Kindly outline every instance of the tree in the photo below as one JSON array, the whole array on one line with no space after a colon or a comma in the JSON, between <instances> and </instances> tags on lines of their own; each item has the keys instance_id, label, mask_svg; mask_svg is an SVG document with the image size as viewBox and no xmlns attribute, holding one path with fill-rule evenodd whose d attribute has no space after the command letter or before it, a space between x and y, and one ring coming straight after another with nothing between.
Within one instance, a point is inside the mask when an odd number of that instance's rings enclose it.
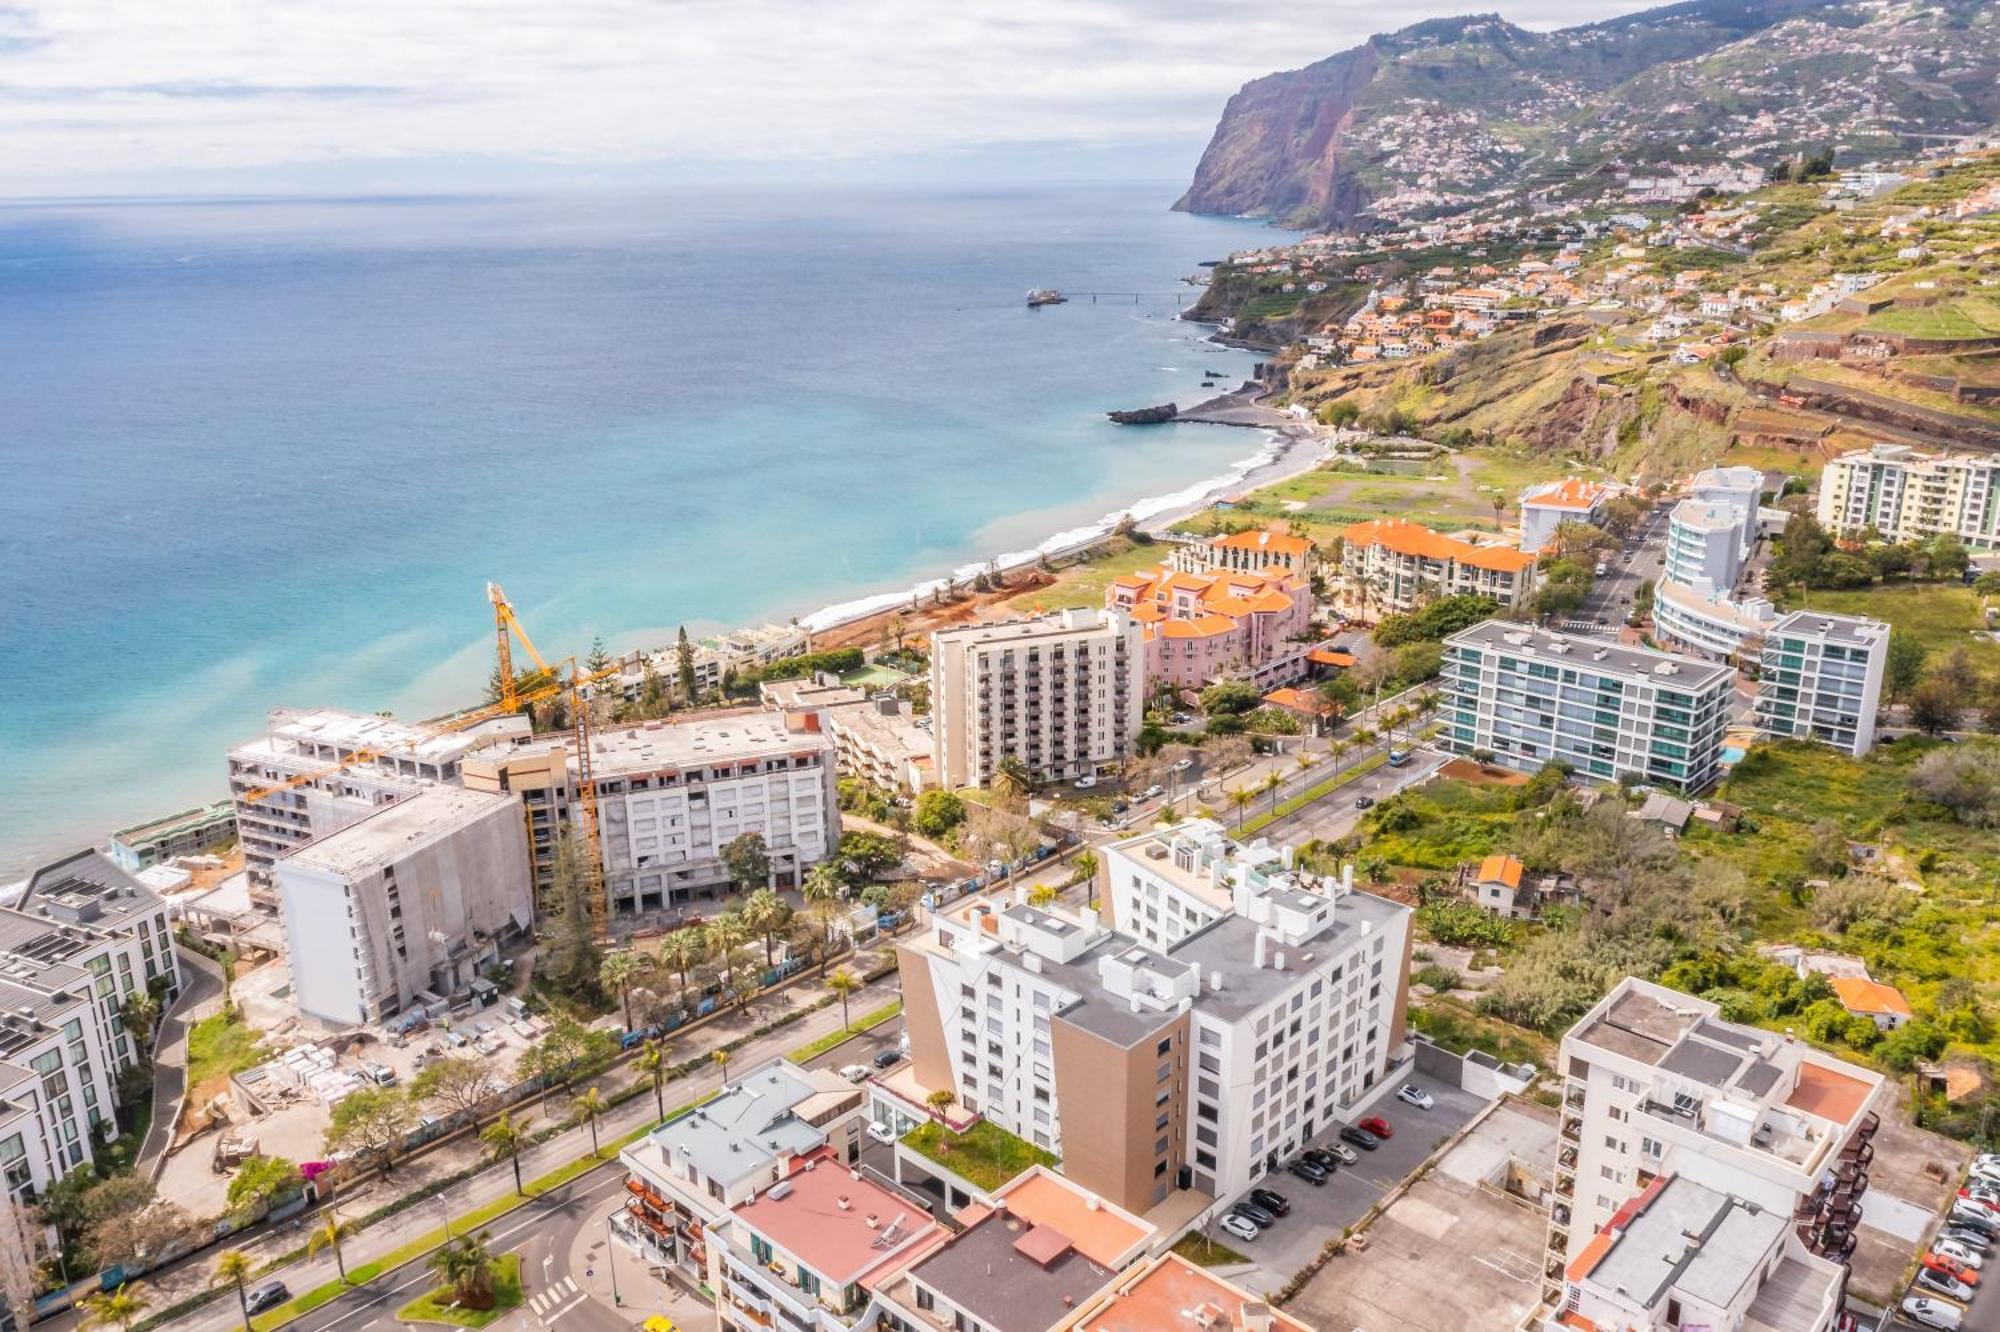
<instances>
[{"instance_id":1,"label":"tree","mask_svg":"<svg viewBox=\"0 0 2000 1332\"><path fill-rule=\"evenodd\" d=\"M834 951L835 937L847 913L840 902L827 900L809 901L807 908L797 919L794 946L809 954L816 960L820 974L824 976L827 963Z\"/></svg>"},{"instance_id":2,"label":"tree","mask_svg":"<svg viewBox=\"0 0 2000 1332\"><path fill-rule=\"evenodd\" d=\"M559 908L548 945L544 949L536 970L563 992L578 997L593 997L597 992L601 962L589 901L596 888L585 858L587 854L574 834L565 831L558 839L553 868L551 893Z\"/></svg>"},{"instance_id":3,"label":"tree","mask_svg":"<svg viewBox=\"0 0 2000 1332\"><path fill-rule=\"evenodd\" d=\"M393 1151L404 1142L414 1119L410 1103L404 1095L391 1088L363 1088L349 1094L335 1105L326 1139L329 1148L362 1156L372 1156L385 1173L393 1167Z\"/></svg>"},{"instance_id":4,"label":"tree","mask_svg":"<svg viewBox=\"0 0 2000 1332\"><path fill-rule=\"evenodd\" d=\"M239 1249L230 1249L218 1255L210 1282L210 1287L233 1286L238 1296L245 1332L251 1332L251 1317L247 1303L246 1283L255 1272L255 1264L248 1254Z\"/></svg>"},{"instance_id":5,"label":"tree","mask_svg":"<svg viewBox=\"0 0 2000 1332\"><path fill-rule=\"evenodd\" d=\"M1227 800L1236 809L1239 833L1241 831L1245 812L1254 799L1254 793L1248 789L1239 787L1227 791Z\"/></svg>"},{"instance_id":6,"label":"tree","mask_svg":"<svg viewBox=\"0 0 2000 1332\"><path fill-rule=\"evenodd\" d=\"M1940 678L1933 678L1920 684L1911 696L1909 704L1909 718L1911 725L1929 735L1938 735L1955 727L1958 720L1958 706L1962 696L1954 690L1948 682Z\"/></svg>"},{"instance_id":7,"label":"tree","mask_svg":"<svg viewBox=\"0 0 2000 1332\"><path fill-rule=\"evenodd\" d=\"M590 1131L593 1158L600 1154L598 1120L610 1108L599 1089L593 1086L572 1099L571 1108L573 1119L587 1125Z\"/></svg>"},{"instance_id":8,"label":"tree","mask_svg":"<svg viewBox=\"0 0 2000 1332\"><path fill-rule=\"evenodd\" d=\"M1916 686L1920 679L1927 651L1920 639L1907 630L1891 630L1886 658L1885 679L1892 699L1899 699Z\"/></svg>"},{"instance_id":9,"label":"tree","mask_svg":"<svg viewBox=\"0 0 2000 1332\"><path fill-rule=\"evenodd\" d=\"M859 887L894 874L901 869L909 856L909 842L905 836L888 836L865 830L854 830L842 834L833 861L846 886Z\"/></svg>"},{"instance_id":10,"label":"tree","mask_svg":"<svg viewBox=\"0 0 2000 1332\"><path fill-rule=\"evenodd\" d=\"M1023 762L1013 755L1008 755L1000 760L989 783L989 788L1007 807L1014 808L1024 804L1032 788L1032 777Z\"/></svg>"},{"instance_id":11,"label":"tree","mask_svg":"<svg viewBox=\"0 0 2000 1332\"><path fill-rule=\"evenodd\" d=\"M664 1111L663 1086L671 1066L668 1058L670 1046L662 1039L650 1039L645 1042L636 1062L641 1071L649 1077L655 1094L657 1118L663 1122L665 1117Z\"/></svg>"},{"instance_id":12,"label":"tree","mask_svg":"<svg viewBox=\"0 0 2000 1332\"><path fill-rule=\"evenodd\" d=\"M1981 687L1981 677L1967 649L1961 646L1954 649L1932 672L1933 678L1945 683L1957 703L1962 703L1975 697Z\"/></svg>"},{"instance_id":13,"label":"tree","mask_svg":"<svg viewBox=\"0 0 2000 1332\"><path fill-rule=\"evenodd\" d=\"M784 930L792 915L792 910L772 888L761 888L749 895L739 912L747 929L762 938L767 969L775 965L774 949L777 936Z\"/></svg>"},{"instance_id":14,"label":"tree","mask_svg":"<svg viewBox=\"0 0 2000 1332\"><path fill-rule=\"evenodd\" d=\"M447 1115L474 1110L499 1090L499 1082L485 1063L464 1056L446 1055L431 1060L411 1081L408 1093L413 1100L434 1104Z\"/></svg>"},{"instance_id":15,"label":"tree","mask_svg":"<svg viewBox=\"0 0 2000 1332\"><path fill-rule=\"evenodd\" d=\"M1270 797L1270 808L1275 813L1277 791L1281 788L1283 779L1278 772L1273 771L1266 774L1261 784L1262 788Z\"/></svg>"},{"instance_id":16,"label":"tree","mask_svg":"<svg viewBox=\"0 0 2000 1332\"><path fill-rule=\"evenodd\" d=\"M149 1061L152 1039L161 1010L159 997L149 989L138 989L125 998L120 1006L120 1015L126 1028L131 1035L135 1049Z\"/></svg>"},{"instance_id":17,"label":"tree","mask_svg":"<svg viewBox=\"0 0 2000 1332\"><path fill-rule=\"evenodd\" d=\"M555 1017L547 1031L522 1054L517 1070L520 1074L540 1079L544 1084L553 1082L567 1088L581 1067L607 1058L617 1051L617 1040L607 1032L586 1026L566 1014Z\"/></svg>"},{"instance_id":18,"label":"tree","mask_svg":"<svg viewBox=\"0 0 2000 1332\"><path fill-rule=\"evenodd\" d=\"M861 977L849 968L842 966L826 977L825 986L839 998L842 1012L843 1030L850 1029L849 1012L849 1003L851 995L862 988L865 983Z\"/></svg>"},{"instance_id":19,"label":"tree","mask_svg":"<svg viewBox=\"0 0 2000 1332\"><path fill-rule=\"evenodd\" d=\"M315 1256L319 1251L330 1248L335 1258L338 1273L343 1284L350 1284L345 1268L342 1241L353 1233L356 1227L354 1223L340 1220L331 1207L322 1209L318 1221L307 1237L307 1257Z\"/></svg>"},{"instance_id":20,"label":"tree","mask_svg":"<svg viewBox=\"0 0 2000 1332\"><path fill-rule=\"evenodd\" d=\"M724 989L732 988L737 949L749 938L750 931L738 911L724 911L713 919L706 928L713 958L718 959L724 970Z\"/></svg>"},{"instance_id":21,"label":"tree","mask_svg":"<svg viewBox=\"0 0 2000 1332\"><path fill-rule=\"evenodd\" d=\"M846 890L846 885L837 867L830 862L823 862L814 866L807 872L801 888L802 895L807 903L837 902Z\"/></svg>"},{"instance_id":22,"label":"tree","mask_svg":"<svg viewBox=\"0 0 2000 1332\"><path fill-rule=\"evenodd\" d=\"M1094 909L1095 901L1096 876L1100 867L1099 859L1094 851L1086 848L1077 853L1071 860L1071 883L1084 883L1087 887L1087 904Z\"/></svg>"},{"instance_id":23,"label":"tree","mask_svg":"<svg viewBox=\"0 0 2000 1332\"><path fill-rule=\"evenodd\" d=\"M427 1264L451 1287L456 1302L463 1308L484 1310L492 1308L495 1300L493 1275L495 1260L489 1248L490 1234L482 1231L476 1234L462 1235L448 1242L432 1255Z\"/></svg>"},{"instance_id":24,"label":"tree","mask_svg":"<svg viewBox=\"0 0 2000 1332\"><path fill-rule=\"evenodd\" d=\"M1987 740L1943 747L1925 755L1911 771L1907 782L1920 797L1948 808L1959 822L1974 826L1990 826L2000 821L2000 748Z\"/></svg>"},{"instance_id":25,"label":"tree","mask_svg":"<svg viewBox=\"0 0 2000 1332\"><path fill-rule=\"evenodd\" d=\"M1044 883L1036 885L1028 891L1028 900L1031 905L1040 908L1045 908L1055 902L1059 895L1059 889L1053 885Z\"/></svg>"},{"instance_id":26,"label":"tree","mask_svg":"<svg viewBox=\"0 0 2000 1332\"><path fill-rule=\"evenodd\" d=\"M927 1104L941 1120L951 1106L956 1103L957 1097L951 1089L942 1088L931 1092L925 1098Z\"/></svg>"},{"instance_id":27,"label":"tree","mask_svg":"<svg viewBox=\"0 0 2000 1332\"><path fill-rule=\"evenodd\" d=\"M727 1047L718 1047L711 1051L711 1060L717 1067L721 1078L726 1086L727 1070L731 1057L731 1053Z\"/></svg>"},{"instance_id":28,"label":"tree","mask_svg":"<svg viewBox=\"0 0 2000 1332\"><path fill-rule=\"evenodd\" d=\"M1204 688L1200 695L1201 709L1212 717L1216 715L1242 715L1254 710L1260 705L1262 698L1260 691L1246 681L1224 680Z\"/></svg>"},{"instance_id":29,"label":"tree","mask_svg":"<svg viewBox=\"0 0 2000 1332\"><path fill-rule=\"evenodd\" d=\"M612 660L606 649L602 634L594 636L585 662L585 668L588 674L599 675L608 670L612 664Z\"/></svg>"},{"instance_id":30,"label":"tree","mask_svg":"<svg viewBox=\"0 0 2000 1332\"><path fill-rule=\"evenodd\" d=\"M230 1182L227 1192L227 1202L233 1212L252 1216L260 1215L272 1205L301 1189L304 1182L301 1171L294 1163L283 1158L258 1155L244 1161Z\"/></svg>"},{"instance_id":31,"label":"tree","mask_svg":"<svg viewBox=\"0 0 2000 1332\"><path fill-rule=\"evenodd\" d=\"M771 879L772 862L763 835L754 831L744 833L731 840L722 848L721 857L737 892L748 893L768 887Z\"/></svg>"},{"instance_id":32,"label":"tree","mask_svg":"<svg viewBox=\"0 0 2000 1332\"><path fill-rule=\"evenodd\" d=\"M137 1282L126 1282L113 1290L85 1298L81 1303L86 1312L88 1325L96 1326L116 1325L127 1332L148 1306L148 1301Z\"/></svg>"},{"instance_id":33,"label":"tree","mask_svg":"<svg viewBox=\"0 0 2000 1332\"><path fill-rule=\"evenodd\" d=\"M915 803L914 822L918 832L934 839L946 836L964 820L966 813L963 800L952 791L934 788L919 795Z\"/></svg>"},{"instance_id":34,"label":"tree","mask_svg":"<svg viewBox=\"0 0 2000 1332\"><path fill-rule=\"evenodd\" d=\"M678 682L681 695L689 704L697 700L697 686L693 648L684 625L678 628L676 644L676 655Z\"/></svg>"},{"instance_id":35,"label":"tree","mask_svg":"<svg viewBox=\"0 0 2000 1332\"><path fill-rule=\"evenodd\" d=\"M625 1030L632 1031L633 1027L630 992L633 985L647 969L647 959L635 950L624 950L604 955L599 967L599 984L609 993L617 997L621 1005Z\"/></svg>"},{"instance_id":36,"label":"tree","mask_svg":"<svg viewBox=\"0 0 2000 1332\"><path fill-rule=\"evenodd\" d=\"M1812 825L1811 840L1805 852L1806 868L1814 874L1826 877L1835 877L1846 873L1850 861L1846 839L1839 825L1831 820L1822 820Z\"/></svg>"},{"instance_id":37,"label":"tree","mask_svg":"<svg viewBox=\"0 0 2000 1332\"><path fill-rule=\"evenodd\" d=\"M489 1161L497 1162L504 1159L511 1163L517 1195L526 1196L521 1177L520 1153L527 1140L525 1128L513 1120L510 1113L503 1111L495 1121L480 1133L480 1140L486 1148Z\"/></svg>"},{"instance_id":38,"label":"tree","mask_svg":"<svg viewBox=\"0 0 2000 1332\"><path fill-rule=\"evenodd\" d=\"M0 1196L0 1314L11 1313L15 1327L25 1329L36 1317L35 1296L39 1285L37 1268L45 1255L41 1228L18 1199Z\"/></svg>"},{"instance_id":39,"label":"tree","mask_svg":"<svg viewBox=\"0 0 2000 1332\"><path fill-rule=\"evenodd\" d=\"M1962 539L1954 533L1945 532L1935 535L1928 544L1926 554L1933 577L1960 577L1969 566L1970 560Z\"/></svg>"}]
</instances>

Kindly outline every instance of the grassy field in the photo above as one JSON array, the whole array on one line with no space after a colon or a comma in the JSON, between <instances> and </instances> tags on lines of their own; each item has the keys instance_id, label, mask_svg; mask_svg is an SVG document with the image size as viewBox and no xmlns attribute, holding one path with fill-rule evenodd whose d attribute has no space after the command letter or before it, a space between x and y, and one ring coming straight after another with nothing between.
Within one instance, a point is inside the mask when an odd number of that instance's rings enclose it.
<instances>
[{"instance_id":1,"label":"grassy field","mask_svg":"<svg viewBox=\"0 0 2000 1332\"><path fill-rule=\"evenodd\" d=\"M262 1061L266 1053L258 1040L258 1033L239 1020L234 1020L227 1014L219 1013L197 1022L188 1037L188 1085L196 1089L212 1079L248 1069Z\"/></svg>"},{"instance_id":2,"label":"grassy field","mask_svg":"<svg viewBox=\"0 0 2000 1332\"><path fill-rule=\"evenodd\" d=\"M1106 590L1114 578L1163 562L1171 548L1161 543L1135 543L1119 538L1109 542L1087 561L1059 570L1055 584L1027 592L1009 601L1007 605L1022 612L1051 611L1079 607L1096 607L1104 604Z\"/></svg>"},{"instance_id":3,"label":"grassy field","mask_svg":"<svg viewBox=\"0 0 2000 1332\"><path fill-rule=\"evenodd\" d=\"M1547 1069L1555 1064L1556 1043L1540 1033L1479 1014L1458 1000L1435 995L1410 1007L1409 1025L1447 1051L1462 1054L1476 1048L1509 1063L1532 1063Z\"/></svg>"},{"instance_id":4,"label":"grassy field","mask_svg":"<svg viewBox=\"0 0 2000 1332\"><path fill-rule=\"evenodd\" d=\"M1969 296L1954 300L1941 301L1935 305L1912 308L1892 308L1878 312L1868 318L1865 327L1870 331L1899 333L1914 337L1938 339L1968 339L2000 335L2000 306L1983 297Z\"/></svg>"},{"instance_id":5,"label":"grassy field","mask_svg":"<svg viewBox=\"0 0 2000 1332\"><path fill-rule=\"evenodd\" d=\"M1365 854L1381 858L1390 865L1441 871L1494 852L1515 818L1516 787L1467 782L1446 778L1403 793L1380 806L1369 820ZM1383 809L1391 804L1409 807L1419 817L1413 826L1399 831L1379 832Z\"/></svg>"},{"instance_id":6,"label":"grassy field","mask_svg":"<svg viewBox=\"0 0 2000 1332\"><path fill-rule=\"evenodd\" d=\"M453 1307L453 1294L449 1287L441 1286L406 1304L396 1315L401 1322L431 1323L470 1328L484 1328L519 1306L523 1299L519 1253L507 1253L497 1259L494 1272L495 1303L490 1310L463 1310Z\"/></svg>"},{"instance_id":7,"label":"grassy field","mask_svg":"<svg viewBox=\"0 0 2000 1332\"><path fill-rule=\"evenodd\" d=\"M1934 657L1940 658L1961 646L1968 650L1976 667L1989 676L2000 675L2000 644L1973 635L1982 627L1981 608L1984 598L1963 585L1898 583L1853 590L1819 590L1787 593L1785 604L1788 609L1805 608L1874 617L1889 622L1895 630L1914 635Z\"/></svg>"},{"instance_id":8,"label":"grassy field","mask_svg":"<svg viewBox=\"0 0 2000 1332\"><path fill-rule=\"evenodd\" d=\"M1059 1158L983 1119L962 1133L954 1133L935 1121L924 1123L903 1138L903 1144L983 1190L995 1190L1034 1165L1057 1166Z\"/></svg>"}]
</instances>

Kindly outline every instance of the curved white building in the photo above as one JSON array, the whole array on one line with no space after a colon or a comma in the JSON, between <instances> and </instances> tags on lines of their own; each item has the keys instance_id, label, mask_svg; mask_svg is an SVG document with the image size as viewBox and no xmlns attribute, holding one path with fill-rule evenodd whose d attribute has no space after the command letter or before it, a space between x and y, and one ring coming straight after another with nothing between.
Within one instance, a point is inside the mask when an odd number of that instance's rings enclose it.
<instances>
[{"instance_id":1,"label":"curved white building","mask_svg":"<svg viewBox=\"0 0 2000 1332\"><path fill-rule=\"evenodd\" d=\"M1730 658L1761 637L1776 617L1771 603L1760 596L1737 600L1718 590L1705 576L1686 584L1663 580L1655 586L1653 610L1654 636L1662 645L1717 661Z\"/></svg>"}]
</instances>

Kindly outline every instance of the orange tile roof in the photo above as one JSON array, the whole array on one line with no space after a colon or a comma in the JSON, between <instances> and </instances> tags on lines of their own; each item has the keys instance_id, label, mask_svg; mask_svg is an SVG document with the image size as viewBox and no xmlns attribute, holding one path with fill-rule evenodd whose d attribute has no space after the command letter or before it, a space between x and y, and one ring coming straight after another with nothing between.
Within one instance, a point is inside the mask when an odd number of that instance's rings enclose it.
<instances>
[{"instance_id":1,"label":"orange tile roof","mask_svg":"<svg viewBox=\"0 0 2000 1332\"><path fill-rule=\"evenodd\" d=\"M1911 1016L1911 1009L1898 989L1889 985L1858 977L1838 977L1832 979L1831 984L1844 1007L1851 1012L1862 1014L1886 1013L1906 1017Z\"/></svg>"},{"instance_id":2,"label":"orange tile roof","mask_svg":"<svg viewBox=\"0 0 2000 1332\"><path fill-rule=\"evenodd\" d=\"M1269 1313L1271 1327L1281 1332L1311 1332L1307 1324L1273 1307L1257 1296L1198 1267L1177 1255L1169 1252L1151 1263L1126 1273L1108 1299L1079 1323L1079 1332L1160 1332L1164 1329L1200 1326L1199 1318L1204 1312L1213 1320L1207 1324L1218 1332L1238 1332L1250 1325L1251 1310Z\"/></svg>"},{"instance_id":3,"label":"orange tile roof","mask_svg":"<svg viewBox=\"0 0 2000 1332\"><path fill-rule=\"evenodd\" d=\"M1510 855L1496 854L1485 857L1478 870L1477 881L1483 883L1498 882L1510 888L1519 888L1523 867L1522 862Z\"/></svg>"},{"instance_id":4,"label":"orange tile roof","mask_svg":"<svg viewBox=\"0 0 2000 1332\"><path fill-rule=\"evenodd\" d=\"M1573 1282L1581 1280L1591 1272L1614 1245L1617 1237L1611 1230L1607 1229L1594 1235L1577 1257L1571 1261L1565 1273L1566 1279Z\"/></svg>"},{"instance_id":5,"label":"orange tile roof","mask_svg":"<svg viewBox=\"0 0 2000 1332\"><path fill-rule=\"evenodd\" d=\"M1160 635L1168 638L1189 639L1209 637L1231 632L1237 628L1237 623L1226 615L1202 615L1194 620L1165 620L1159 626Z\"/></svg>"},{"instance_id":6,"label":"orange tile roof","mask_svg":"<svg viewBox=\"0 0 2000 1332\"><path fill-rule=\"evenodd\" d=\"M1262 702L1269 705L1315 715L1323 715L1335 710L1337 706L1314 692L1291 687L1285 687L1273 691L1263 696Z\"/></svg>"},{"instance_id":7,"label":"orange tile roof","mask_svg":"<svg viewBox=\"0 0 2000 1332\"><path fill-rule=\"evenodd\" d=\"M1581 478L1572 477L1529 491L1523 498L1523 502L1548 507L1582 510L1593 509L1608 494L1608 488L1600 483Z\"/></svg>"},{"instance_id":8,"label":"orange tile roof","mask_svg":"<svg viewBox=\"0 0 2000 1332\"><path fill-rule=\"evenodd\" d=\"M1316 664L1329 665L1340 667L1352 667L1358 659L1351 653L1333 649L1314 649L1308 655L1308 660Z\"/></svg>"},{"instance_id":9,"label":"orange tile roof","mask_svg":"<svg viewBox=\"0 0 2000 1332\"><path fill-rule=\"evenodd\" d=\"M1344 540L1351 546L1382 545L1397 553L1415 557L1454 561L1461 564L1503 572L1516 573L1536 563L1533 555L1509 547L1479 546L1443 535L1408 519L1391 518L1360 522L1350 525L1343 533Z\"/></svg>"},{"instance_id":10,"label":"orange tile roof","mask_svg":"<svg viewBox=\"0 0 2000 1332\"><path fill-rule=\"evenodd\" d=\"M1222 547L1250 550L1267 550L1277 553L1303 556L1311 550L1313 544L1306 539L1263 529L1250 529L1214 539L1212 544Z\"/></svg>"},{"instance_id":11,"label":"orange tile roof","mask_svg":"<svg viewBox=\"0 0 2000 1332\"><path fill-rule=\"evenodd\" d=\"M1844 1124L1852 1120L1866 1102L1871 1089L1868 1084L1859 1079L1806 1059L1800 1063L1798 1081L1786 1104L1796 1109L1836 1123Z\"/></svg>"}]
</instances>

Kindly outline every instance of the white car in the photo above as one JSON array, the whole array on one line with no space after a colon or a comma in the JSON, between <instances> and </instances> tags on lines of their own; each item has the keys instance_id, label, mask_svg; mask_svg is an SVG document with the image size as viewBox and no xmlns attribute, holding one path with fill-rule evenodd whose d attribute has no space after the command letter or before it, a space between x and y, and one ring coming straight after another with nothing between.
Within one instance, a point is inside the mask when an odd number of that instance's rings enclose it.
<instances>
[{"instance_id":1,"label":"white car","mask_svg":"<svg viewBox=\"0 0 2000 1332\"><path fill-rule=\"evenodd\" d=\"M1397 1090L1396 1097L1405 1103L1424 1110L1433 1109L1435 1102L1432 1096L1412 1084L1405 1084Z\"/></svg>"},{"instance_id":2,"label":"white car","mask_svg":"<svg viewBox=\"0 0 2000 1332\"><path fill-rule=\"evenodd\" d=\"M1955 1332L1960 1327L1964 1311L1956 1306L1933 1298L1913 1295L1903 1300L1901 1307L1903 1314L1924 1326L1950 1332Z\"/></svg>"},{"instance_id":3,"label":"white car","mask_svg":"<svg viewBox=\"0 0 2000 1332\"><path fill-rule=\"evenodd\" d=\"M860 1064L852 1064L842 1067L839 1071L841 1076L854 1083L865 1081L873 1072L868 1066Z\"/></svg>"},{"instance_id":4,"label":"white car","mask_svg":"<svg viewBox=\"0 0 2000 1332\"><path fill-rule=\"evenodd\" d=\"M1164 788L1160 784L1156 783L1149 786L1144 792L1141 799L1151 799L1159 796L1164 793Z\"/></svg>"},{"instance_id":5,"label":"white car","mask_svg":"<svg viewBox=\"0 0 2000 1332\"><path fill-rule=\"evenodd\" d=\"M898 1140L896 1135L887 1124L879 1122L871 1122L866 1130L867 1136L879 1143L886 1145L892 1145Z\"/></svg>"},{"instance_id":6,"label":"white car","mask_svg":"<svg viewBox=\"0 0 2000 1332\"><path fill-rule=\"evenodd\" d=\"M1183 758L1172 764L1172 770L1176 772L1184 772L1192 768L1194 761L1190 758Z\"/></svg>"},{"instance_id":7,"label":"white car","mask_svg":"<svg viewBox=\"0 0 2000 1332\"><path fill-rule=\"evenodd\" d=\"M1232 1212L1222 1217L1219 1223L1221 1229L1240 1240L1255 1241L1261 1233L1260 1228L1246 1218Z\"/></svg>"},{"instance_id":8,"label":"white car","mask_svg":"<svg viewBox=\"0 0 2000 1332\"><path fill-rule=\"evenodd\" d=\"M1915 1288L1961 1304L1969 1304L1973 1298L1973 1290L1969 1285L1929 1268L1920 1268L1913 1283Z\"/></svg>"},{"instance_id":9,"label":"white car","mask_svg":"<svg viewBox=\"0 0 2000 1332\"><path fill-rule=\"evenodd\" d=\"M1076 779L1074 783L1075 789L1084 790L1093 788L1097 783L1097 778L1093 775L1087 774Z\"/></svg>"},{"instance_id":10,"label":"white car","mask_svg":"<svg viewBox=\"0 0 2000 1332\"><path fill-rule=\"evenodd\" d=\"M1975 1271L1983 1268L1983 1255L1969 1245L1949 1238L1939 1238L1932 1246L1935 1252Z\"/></svg>"}]
</instances>

